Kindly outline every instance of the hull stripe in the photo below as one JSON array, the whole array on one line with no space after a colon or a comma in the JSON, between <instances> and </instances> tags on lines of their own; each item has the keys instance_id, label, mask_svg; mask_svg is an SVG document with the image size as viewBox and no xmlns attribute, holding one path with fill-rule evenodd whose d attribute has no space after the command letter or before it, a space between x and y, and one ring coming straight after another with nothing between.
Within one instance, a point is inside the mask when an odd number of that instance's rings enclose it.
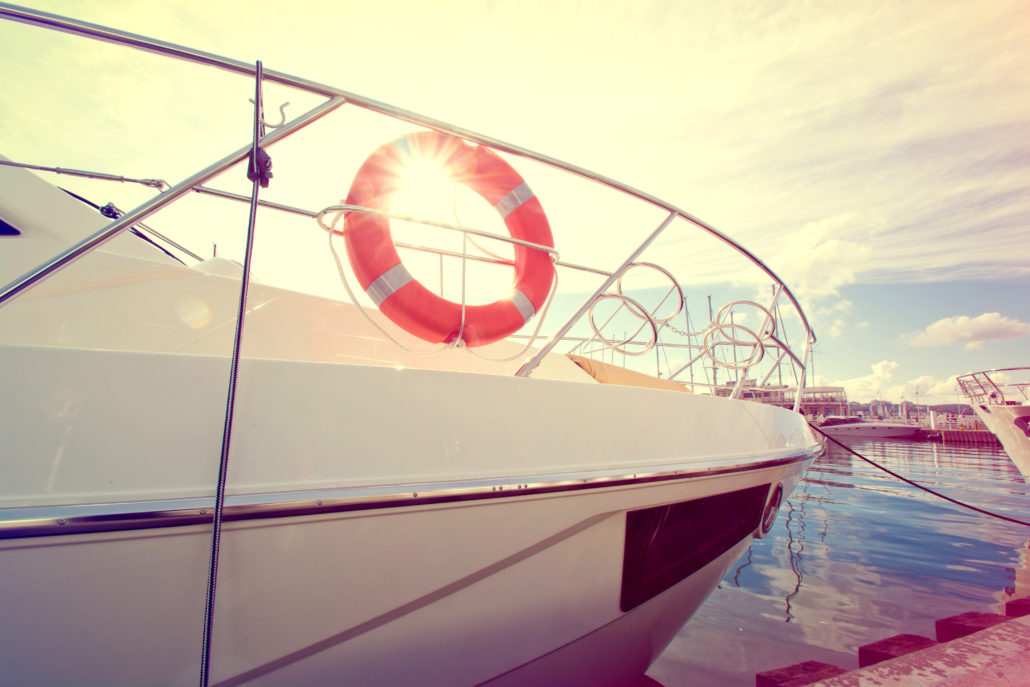
<instances>
[{"instance_id":1,"label":"hull stripe","mask_svg":"<svg viewBox=\"0 0 1030 687\"><path fill-rule=\"evenodd\" d=\"M825 450L819 446L731 465L710 463L650 472L631 473L607 471L489 482L473 482L295 492L284 494L263 494L227 497L222 518L227 522L296 517L366 510L383 510L470 501L478 501L686 480L724 474L743 473L815 459ZM212 497L169 501L0 509L0 540L187 526L208 525L212 522L213 501Z\"/></svg>"}]
</instances>

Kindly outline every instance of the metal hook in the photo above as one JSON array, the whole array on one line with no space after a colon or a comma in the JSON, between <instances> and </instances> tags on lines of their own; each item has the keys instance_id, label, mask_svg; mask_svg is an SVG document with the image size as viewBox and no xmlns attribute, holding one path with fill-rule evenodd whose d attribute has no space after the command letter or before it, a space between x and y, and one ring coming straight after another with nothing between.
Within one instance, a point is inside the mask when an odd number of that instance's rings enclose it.
<instances>
[{"instance_id":1,"label":"metal hook","mask_svg":"<svg viewBox=\"0 0 1030 687\"><path fill-rule=\"evenodd\" d=\"M282 127L285 123L286 120L285 109L290 103L288 100L280 105L279 109L281 117L279 124L273 124L266 121L262 111L262 123L266 128L275 129ZM249 103L256 104L254 98L249 98Z\"/></svg>"}]
</instances>

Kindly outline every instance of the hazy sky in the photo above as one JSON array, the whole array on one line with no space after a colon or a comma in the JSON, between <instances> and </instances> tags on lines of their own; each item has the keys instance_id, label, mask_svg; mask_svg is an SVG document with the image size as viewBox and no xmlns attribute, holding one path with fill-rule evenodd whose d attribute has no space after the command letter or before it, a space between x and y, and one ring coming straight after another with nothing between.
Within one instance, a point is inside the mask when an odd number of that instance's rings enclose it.
<instances>
[{"instance_id":1,"label":"hazy sky","mask_svg":"<svg viewBox=\"0 0 1030 687\"><path fill-rule=\"evenodd\" d=\"M505 2L242 2L118 0L39 0L31 6L247 61L259 59L269 68L311 78L553 155L658 195L714 224L760 255L802 298L820 336L815 367L820 382L846 385L852 400L900 399L944 402L956 400L952 376L978 369L1030 364L1030 12L1025 0L890 2L565 2L561 0ZM162 137L157 124L137 116L140 95L183 99L181 87L166 91L129 70L116 90L90 90L91 73L111 64L68 52L64 40L52 43L40 30L1 22L0 53L7 74L0 102L0 153L29 163L96 166L98 160L57 159L88 132L89 117L98 111L125 136L110 142L112 163L131 151L147 152ZM84 121L47 122L43 84L81 99ZM196 167L169 159L169 171L115 168L118 173L184 175ZM188 120L203 103L166 102Z\"/></svg>"}]
</instances>

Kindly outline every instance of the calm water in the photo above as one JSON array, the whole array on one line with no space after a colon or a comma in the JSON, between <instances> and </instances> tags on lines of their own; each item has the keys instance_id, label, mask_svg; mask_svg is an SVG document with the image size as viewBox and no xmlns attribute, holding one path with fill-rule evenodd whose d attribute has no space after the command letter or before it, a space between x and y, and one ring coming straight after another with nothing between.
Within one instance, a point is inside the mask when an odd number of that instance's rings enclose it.
<instances>
[{"instance_id":1,"label":"calm water","mask_svg":"<svg viewBox=\"0 0 1030 687\"><path fill-rule=\"evenodd\" d=\"M987 517L954 505L902 483L835 446L813 465L781 510L775 528L768 538L754 543L647 673L667 687L714 685L754 685L755 673L807 660L817 660L857 669L857 647L901 632L934 637L934 620L967 611L1002 612L1005 599L1030 595L1030 528ZM1001 449L912 442L854 441L851 448L892 470L958 500L1030 522L1030 487Z\"/></svg>"}]
</instances>

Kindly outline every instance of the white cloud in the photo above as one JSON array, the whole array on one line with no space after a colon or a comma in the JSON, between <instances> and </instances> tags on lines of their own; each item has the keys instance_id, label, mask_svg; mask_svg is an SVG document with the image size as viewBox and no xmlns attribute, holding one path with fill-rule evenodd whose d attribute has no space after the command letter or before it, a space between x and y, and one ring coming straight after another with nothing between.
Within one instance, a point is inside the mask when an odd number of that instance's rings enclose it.
<instances>
[{"instance_id":1,"label":"white cloud","mask_svg":"<svg viewBox=\"0 0 1030 687\"><path fill-rule=\"evenodd\" d=\"M852 307L851 300L841 299L830 305L818 307L812 310L815 329L819 334L834 338L844 335L847 329L847 322L845 317Z\"/></svg>"},{"instance_id":2,"label":"white cloud","mask_svg":"<svg viewBox=\"0 0 1030 687\"><path fill-rule=\"evenodd\" d=\"M956 393L957 385L955 381L955 376L940 381L929 375L924 375L899 385L893 386L885 391L884 398L898 404L903 399L907 402L923 405L930 405L947 403L964 402L964 399L956 399Z\"/></svg>"},{"instance_id":3,"label":"white cloud","mask_svg":"<svg viewBox=\"0 0 1030 687\"><path fill-rule=\"evenodd\" d=\"M841 286L854 282L856 270L869 254L869 248L861 242L860 237L868 232L869 220L854 213L846 213L806 224L783 239L777 255L770 261L798 294L810 297L834 295Z\"/></svg>"},{"instance_id":4,"label":"white cloud","mask_svg":"<svg viewBox=\"0 0 1030 687\"><path fill-rule=\"evenodd\" d=\"M844 386L848 397L849 401L865 402L878 398L884 398L883 394L890 387L886 386L893 381L899 365L896 361L883 360L871 366L872 374L835 383L834 386Z\"/></svg>"},{"instance_id":5,"label":"white cloud","mask_svg":"<svg viewBox=\"0 0 1030 687\"><path fill-rule=\"evenodd\" d=\"M820 313L834 313L838 312L843 313L849 313L852 307L852 302L846 299L842 299L831 306L821 309Z\"/></svg>"},{"instance_id":6,"label":"white cloud","mask_svg":"<svg viewBox=\"0 0 1030 687\"><path fill-rule=\"evenodd\" d=\"M1020 338L1030 333L1030 323L1003 316L995 311L974 317L964 316L957 316L941 319L929 325L922 331L905 335L901 338L910 345L918 347L941 346L962 343L967 351L981 348L985 342Z\"/></svg>"},{"instance_id":7,"label":"white cloud","mask_svg":"<svg viewBox=\"0 0 1030 687\"><path fill-rule=\"evenodd\" d=\"M879 399L897 404L903 401L925 405L965 402L964 396L957 395L958 389L955 375L939 380L929 375L925 375L899 383L894 383L899 366L897 362L885 360L871 366L871 374L841 382L827 382L821 379L820 383L838 386L844 386L850 401L863 403Z\"/></svg>"},{"instance_id":8,"label":"white cloud","mask_svg":"<svg viewBox=\"0 0 1030 687\"><path fill-rule=\"evenodd\" d=\"M920 397L922 403L938 404L949 403L955 402L958 403L966 402L966 400L959 391L958 385L956 381L957 376L954 375L942 381L935 381L925 389L925 397L921 386Z\"/></svg>"}]
</instances>

